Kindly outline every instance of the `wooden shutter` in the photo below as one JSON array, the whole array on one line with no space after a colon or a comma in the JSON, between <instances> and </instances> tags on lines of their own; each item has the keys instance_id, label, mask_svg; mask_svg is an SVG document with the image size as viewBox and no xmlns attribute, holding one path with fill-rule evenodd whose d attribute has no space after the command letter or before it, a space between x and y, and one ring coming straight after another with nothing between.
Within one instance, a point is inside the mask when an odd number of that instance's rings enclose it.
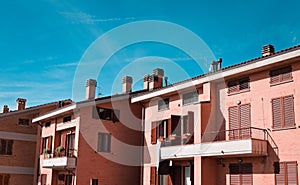
<instances>
[{"instance_id":1,"label":"wooden shutter","mask_svg":"<svg viewBox=\"0 0 300 185\"><path fill-rule=\"evenodd\" d=\"M157 132L156 134L157 131L156 126L157 126L156 122L152 122L151 127L151 144L156 144L157 140Z\"/></svg>"},{"instance_id":2,"label":"wooden shutter","mask_svg":"<svg viewBox=\"0 0 300 185\"><path fill-rule=\"evenodd\" d=\"M293 96L286 96L284 97L283 98L283 110L284 118L283 116L284 120L284 127L293 127L295 126L294 117L294 110L293 106L294 108L293 101Z\"/></svg>"},{"instance_id":3,"label":"wooden shutter","mask_svg":"<svg viewBox=\"0 0 300 185\"><path fill-rule=\"evenodd\" d=\"M272 106L273 122L273 127L274 129L278 128L282 128L282 119L281 102L281 98L275 98L277 99L272 99Z\"/></svg>"},{"instance_id":4,"label":"wooden shutter","mask_svg":"<svg viewBox=\"0 0 300 185\"><path fill-rule=\"evenodd\" d=\"M280 81L280 75L278 71L272 71L270 74L270 83L272 84L281 82Z\"/></svg>"},{"instance_id":5,"label":"wooden shutter","mask_svg":"<svg viewBox=\"0 0 300 185\"><path fill-rule=\"evenodd\" d=\"M243 185L252 185L253 183L253 177L252 164L250 163L244 163L246 164L241 164L240 169L241 167L240 171L241 175L241 180L240 180L242 184Z\"/></svg>"},{"instance_id":6,"label":"wooden shutter","mask_svg":"<svg viewBox=\"0 0 300 185\"><path fill-rule=\"evenodd\" d=\"M238 106L233 106L235 107L230 107L229 110L229 139L237 139L239 134L239 130L236 129L239 129L239 119L238 110Z\"/></svg>"},{"instance_id":7,"label":"wooden shutter","mask_svg":"<svg viewBox=\"0 0 300 185\"><path fill-rule=\"evenodd\" d=\"M167 120L167 136L168 138L171 134L172 136L172 123L171 118Z\"/></svg>"},{"instance_id":8,"label":"wooden shutter","mask_svg":"<svg viewBox=\"0 0 300 185\"><path fill-rule=\"evenodd\" d=\"M281 80L283 81L287 81L292 79L292 68L290 67L288 67L281 70Z\"/></svg>"},{"instance_id":9,"label":"wooden shutter","mask_svg":"<svg viewBox=\"0 0 300 185\"><path fill-rule=\"evenodd\" d=\"M47 148L51 150L52 152L52 141L53 143L52 139L53 141L53 136L49 136L48 139L48 144Z\"/></svg>"},{"instance_id":10,"label":"wooden shutter","mask_svg":"<svg viewBox=\"0 0 300 185\"><path fill-rule=\"evenodd\" d=\"M44 138L41 137L40 140L40 154L43 154L43 146Z\"/></svg>"},{"instance_id":11,"label":"wooden shutter","mask_svg":"<svg viewBox=\"0 0 300 185\"><path fill-rule=\"evenodd\" d=\"M287 180L287 184L290 185L298 185L298 177L297 173L298 175L297 166L297 162L286 162L286 168Z\"/></svg>"},{"instance_id":12,"label":"wooden shutter","mask_svg":"<svg viewBox=\"0 0 300 185\"><path fill-rule=\"evenodd\" d=\"M156 167L151 167L150 174L150 185L156 185L156 183L158 180L158 176L156 172Z\"/></svg>"},{"instance_id":13,"label":"wooden shutter","mask_svg":"<svg viewBox=\"0 0 300 185\"><path fill-rule=\"evenodd\" d=\"M228 82L228 92L229 94L235 92L237 92L239 89L238 82L236 81L231 81L233 82Z\"/></svg>"},{"instance_id":14,"label":"wooden shutter","mask_svg":"<svg viewBox=\"0 0 300 185\"><path fill-rule=\"evenodd\" d=\"M237 164L231 164L229 165L230 175L230 185L239 185L240 183L240 178L239 169L239 165Z\"/></svg>"},{"instance_id":15,"label":"wooden shutter","mask_svg":"<svg viewBox=\"0 0 300 185\"><path fill-rule=\"evenodd\" d=\"M67 133L62 133L61 136L61 146L63 146L66 150L68 148L66 140L67 140Z\"/></svg>"},{"instance_id":16,"label":"wooden shutter","mask_svg":"<svg viewBox=\"0 0 300 185\"><path fill-rule=\"evenodd\" d=\"M239 107L240 109L240 129L241 127L240 134L240 138L242 139L246 138L250 138L250 133L251 121L251 117L250 108L251 110L250 104L244 104Z\"/></svg>"},{"instance_id":17,"label":"wooden shutter","mask_svg":"<svg viewBox=\"0 0 300 185\"><path fill-rule=\"evenodd\" d=\"M193 135L194 131L194 112L190 111L188 111L188 132Z\"/></svg>"}]
</instances>

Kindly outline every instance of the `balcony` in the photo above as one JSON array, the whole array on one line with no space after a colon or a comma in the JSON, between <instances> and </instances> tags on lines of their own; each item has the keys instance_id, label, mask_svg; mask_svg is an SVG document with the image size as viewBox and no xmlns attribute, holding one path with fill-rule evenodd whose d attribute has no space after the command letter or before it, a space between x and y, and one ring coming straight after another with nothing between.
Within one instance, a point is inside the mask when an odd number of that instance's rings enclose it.
<instances>
[{"instance_id":1,"label":"balcony","mask_svg":"<svg viewBox=\"0 0 300 185\"><path fill-rule=\"evenodd\" d=\"M63 169L72 169L76 168L76 157L73 155L74 151L75 150L67 150L69 151L65 151L59 154L55 153L49 154L44 154L44 157L42 161L42 167L45 168L58 169L56 170Z\"/></svg>"},{"instance_id":2,"label":"balcony","mask_svg":"<svg viewBox=\"0 0 300 185\"><path fill-rule=\"evenodd\" d=\"M267 130L263 129L250 127L251 128L246 128L205 133L202 136L202 143L190 145L173 146L165 147L161 147L161 159L187 158L196 156L217 157L236 157L249 156L253 157L258 156L266 156L273 152L278 157L278 148L276 144L270 135Z\"/></svg>"}]
</instances>

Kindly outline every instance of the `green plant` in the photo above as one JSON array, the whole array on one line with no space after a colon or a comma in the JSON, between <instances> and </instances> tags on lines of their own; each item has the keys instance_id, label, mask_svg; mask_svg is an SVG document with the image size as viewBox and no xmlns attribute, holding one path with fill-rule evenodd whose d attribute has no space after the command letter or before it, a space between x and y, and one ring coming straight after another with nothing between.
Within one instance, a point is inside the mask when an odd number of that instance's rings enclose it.
<instances>
[{"instance_id":1,"label":"green plant","mask_svg":"<svg viewBox=\"0 0 300 185\"><path fill-rule=\"evenodd\" d=\"M47 148L46 147L43 151L43 154L51 154L51 149Z\"/></svg>"},{"instance_id":2,"label":"green plant","mask_svg":"<svg viewBox=\"0 0 300 185\"><path fill-rule=\"evenodd\" d=\"M57 156L61 156L62 152L66 149L62 146L58 146L55 150L55 155Z\"/></svg>"}]
</instances>

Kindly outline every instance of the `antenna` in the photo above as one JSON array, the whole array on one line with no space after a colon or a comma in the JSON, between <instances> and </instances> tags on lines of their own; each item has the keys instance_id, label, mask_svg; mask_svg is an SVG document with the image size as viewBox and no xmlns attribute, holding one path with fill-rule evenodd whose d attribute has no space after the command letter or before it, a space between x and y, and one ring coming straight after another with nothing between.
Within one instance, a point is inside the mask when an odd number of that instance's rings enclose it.
<instances>
[{"instance_id":1,"label":"antenna","mask_svg":"<svg viewBox=\"0 0 300 185\"><path fill-rule=\"evenodd\" d=\"M102 89L99 85L97 88L98 92L97 94L98 98L102 95L104 95L102 93Z\"/></svg>"}]
</instances>

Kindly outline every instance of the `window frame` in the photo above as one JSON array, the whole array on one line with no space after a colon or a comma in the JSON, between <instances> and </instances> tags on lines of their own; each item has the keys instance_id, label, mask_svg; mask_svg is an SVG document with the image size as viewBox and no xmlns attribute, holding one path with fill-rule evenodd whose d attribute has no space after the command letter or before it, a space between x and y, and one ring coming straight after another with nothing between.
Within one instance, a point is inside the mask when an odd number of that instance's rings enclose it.
<instances>
[{"instance_id":1,"label":"window frame","mask_svg":"<svg viewBox=\"0 0 300 185\"><path fill-rule=\"evenodd\" d=\"M0 155L11 156L13 155L13 140L4 139L0 139Z\"/></svg>"},{"instance_id":2,"label":"window frame","mask_svg":"<svg viewBox=\"0 0 300 185\"><path fill-rule=\"evenodd\" d=\"M280 167L278 167L282 169L282 166L280 165L283 165L283 170L284 170L283 174L281 174L279 171L279 173L274 175L274 177L275 185L277 185L277 181L278 181L277 179L279 175L284 175L283 176L284 181L284 185L288 185L289 180L288 176L289 177L287 165L289 163L295 164L295 175L294 173L296 180L296 184L300 183L299 182L298 175L298 165L297 161L284 161L279 163Z\"/></svg>"},{"instance_id":3,"label":"window frame","mask_svg":"<svg viewBox=\"0 0 300 185\"><path fill-rule=\"evenodd\" d=\"M170 102L169 98L165 98L163 99L159 99L158 102L158 111L161 111L169 109Z\"/></svg>"},{"instance_id":4,"label":"window frame","mask_svg":"<svg viewBox=\"0 0 300 185\"><path fill-rule=\"evenodd\" d=\"M0 174L0 178L1 184L5 185L9 185L10 175L11 174Z\"/></svg>"},{"instance_id":5,"label":"window frame","mask_svg":"<svg viewBox=\"0 0 300 185\"><path fill-rule=\"evenodd\" d=\"M70 115L63 117L63 123L71 122L72 118L72 116Z\"/></svg>"},{"instance_id":6,"label":"window frame","mask_svg":"<svg viewBox=\"0 0 300 185\"><path fill-rule=\"evenodd\" d=\"M250 91L250 77L248 76L249 77L244 77L237 80L228 81L227 84L227 93L230 95L239 93L246 92ZM243 84L242 82L247 82L247 88L242 88L241 90L241 88Z\"/></svg>"},{"instance_id":7,"label":"window frame","mask_svg":"<svg viewBox=\"0 0 300 185\"><path fill-rule=\"evenodd\" d=\"M115 123L115 122L119 122L120 120L120 110L118 109L113 109L101 107L94 107L94 111L93 118L96 119L106 120L111 121Z\"/></svg>"},{"instance_id":8,"label":"window frame","mask_svg":"<svg viewBox=\"0 0 300 185\"><path fill-rule=\"evenodd\" d=\"M21 126L25 126L26 127L27 126L28 127L30 123L30 119L24 118L19 118L18 121L18 125Z\"/></svg>"}]
</instances>

